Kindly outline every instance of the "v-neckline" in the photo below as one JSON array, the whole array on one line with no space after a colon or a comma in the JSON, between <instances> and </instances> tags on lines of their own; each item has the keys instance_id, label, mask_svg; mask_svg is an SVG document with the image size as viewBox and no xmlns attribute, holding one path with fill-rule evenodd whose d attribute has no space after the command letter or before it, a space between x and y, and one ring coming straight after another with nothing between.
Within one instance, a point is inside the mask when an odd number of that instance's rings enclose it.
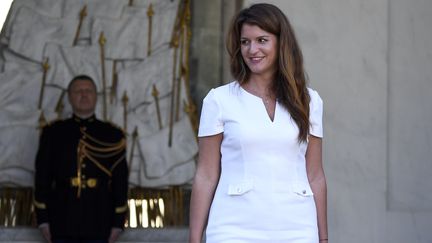
<instances>
[{"instance_id":1,"label":"v-neckline","mask_svg":"<svg viewBox=\"0 0 432 243\"><path fill-rule=\"evenodd\" d=\"M275 123L277 111L278 103L276 99L275 104L273 112L273 120L267 110L264 102L261 97L255 95L246 90L245 88L240 85L240 90L241 88L242 92L246 93L246 95L256 100L260 103L262 108L263 108L264 112L266 115L266 120L268 120L271 124Z\"/></svg>"}]
</instances>

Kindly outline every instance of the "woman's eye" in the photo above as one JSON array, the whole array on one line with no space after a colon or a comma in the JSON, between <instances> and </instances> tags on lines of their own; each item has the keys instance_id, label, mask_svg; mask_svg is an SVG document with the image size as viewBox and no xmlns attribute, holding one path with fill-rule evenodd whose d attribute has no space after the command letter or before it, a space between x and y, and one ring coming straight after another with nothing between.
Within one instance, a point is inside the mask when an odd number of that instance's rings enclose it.
<instances>
[{"instance_id":1,"label":"woman's eye","mask_svg":"<svg viewBox=\"0 0 432 243\"><path fill-rule=\"evenodd\" d=\"M267 39L263 38L259 38L258 41L259 43L263 43L267 42Z\"/></svg>"},{"instance_id":2,"label":"woman's eye","mask_svg":"<svg viewBox=\"0 0 432 243\"><path fill-rule=\"evenodd\" d=\"M246 45L250 42L248 40L241 40L241 45Z\"/></svg>"}]
</instances>

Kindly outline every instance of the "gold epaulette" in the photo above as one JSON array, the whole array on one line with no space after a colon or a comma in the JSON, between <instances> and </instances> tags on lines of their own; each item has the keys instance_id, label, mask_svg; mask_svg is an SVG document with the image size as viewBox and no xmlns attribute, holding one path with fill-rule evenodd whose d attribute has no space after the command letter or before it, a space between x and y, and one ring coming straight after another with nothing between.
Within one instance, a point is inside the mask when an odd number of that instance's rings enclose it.
<instances>
[{"instance_id":1,"label":"gold epaulette","mask_svg":"<svg viewBox=\"0 0 432 243\"><path fill-rule=\"evenodd\" d=\"M51 126L59 122L61 122L65 120L65 119L60 118L56 118L52 120L46 122L46 124L44 124L42 128L46 127Z\"/></svg>"},{"instance_id":2,"label":"gold epaulette","mask_svg":"<svg viewBox=\"0 0 432 243\"><path fill-rule=\"evenodd\" d=\"M34 199L33 202L34 206L38 209L45 209L47 208L45 203L39 202Z\"/></svg>"},{"instance_id":3,"label":"gold epaulette","mask_svg":"<svg viewBox=\"0 0 432 243\"><path fill-rule=\"evenodd\" d=\"M118 207L115 208L115 213L123 213L127 211L128 207L127 202L125 205Z\"/></svg>"}]
</instances>

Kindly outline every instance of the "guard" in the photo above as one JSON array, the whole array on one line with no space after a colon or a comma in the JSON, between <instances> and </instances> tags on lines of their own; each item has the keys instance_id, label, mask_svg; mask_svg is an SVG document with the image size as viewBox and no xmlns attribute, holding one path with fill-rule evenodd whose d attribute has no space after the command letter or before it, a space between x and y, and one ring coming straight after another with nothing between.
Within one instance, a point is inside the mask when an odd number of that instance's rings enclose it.
<instances>
[{"instance_id":1,"label":"guard","mask_svg":"<svg viewBox=\"0 0 432 243\"><path fill-rule=\"evenodd\" d=\"M90 77L82 75L74 78L70 83L68 89L68 97L74 113L72 117L68 119L54 122L44 127L41 135L38 152L36 157L35 194L34 204L36 209L37 223L47 242L114 242L118 237L124 226L127 209L128 174L127 163L125 158L126 144L125 136L121 129L109 123L98 120L94 115L97 99L96 85Z\"/></svg>"}]
</instances>

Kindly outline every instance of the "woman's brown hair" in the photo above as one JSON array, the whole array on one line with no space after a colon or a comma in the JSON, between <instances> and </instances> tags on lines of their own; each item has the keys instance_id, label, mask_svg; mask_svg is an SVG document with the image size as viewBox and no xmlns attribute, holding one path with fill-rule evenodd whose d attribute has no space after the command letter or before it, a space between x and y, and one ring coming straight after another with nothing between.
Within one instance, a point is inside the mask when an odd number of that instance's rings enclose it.
<instances>
[{"instance_id":1,"label":"woman's brown hair","mask_svg":"<svg viewBox=\"0 0 432 243\"><path fill-rule=\"evenodd\" d=\"M299 133L298 138L299 142L305 142L309 133L310 122L309 121L309 105L310 97L307 90L305 74L303 66L303 56L295 36L294 31L287 18L280 9L273 5L269 4L254 4L248 8L241 10L233 19L227 37L226 43L231 63L231 72L234 78L241 84L247 82L250 76L250 71L243 59L241 53L240 37L243 24L255 25L266 31L275 35L278 40L278 67L274 76L274 80L272 90L276 96L277 100L286 108L297 125L299 129Z\"/></svg>"}]
</instances>

